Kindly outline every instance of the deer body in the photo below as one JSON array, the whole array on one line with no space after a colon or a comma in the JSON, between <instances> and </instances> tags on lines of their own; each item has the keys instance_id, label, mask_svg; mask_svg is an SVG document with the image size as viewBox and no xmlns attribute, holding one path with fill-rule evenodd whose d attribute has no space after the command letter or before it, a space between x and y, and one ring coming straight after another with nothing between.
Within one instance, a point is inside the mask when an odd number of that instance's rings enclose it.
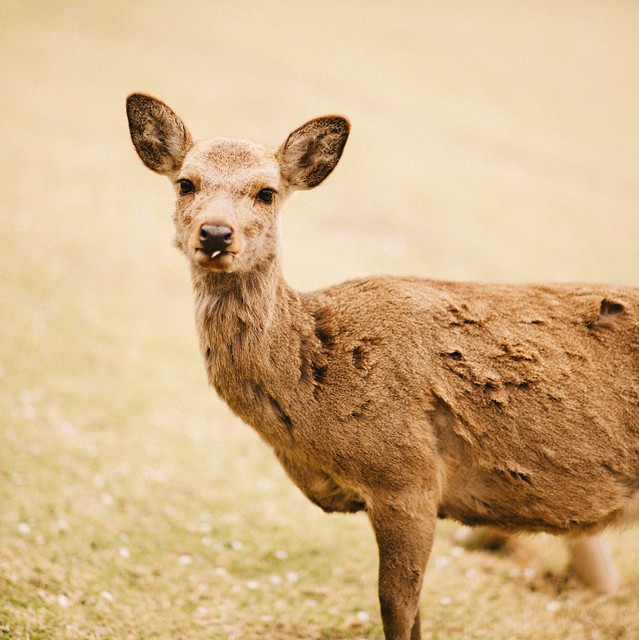
<instances>
[{"instance_id":1,"label":"deer body","mask_svg":"<svg viewBox=\"0 0 639 640\"><path fill-rule=\"evenodd\" d=\"M419 639L418 597L438 515L468 523L556 533L594 532L620 519L635 517L639 507L639 289L588 286L494 286L387 277L358 280L304 295L287 286L280 269L276 214L290 191L317 186L336 166L348 134L348 123L337 117L318 119L293 132L276 153L249 142L220 139L195 144L179 118L163 103L147 96L132 95L127 104L133 142L146 166L173 179L177 187L176 244L190 258L200 345L210 383L238 416L255 428L305 495L326 511L367 511L380 551L379 593L386 638L396 640Z\"/></svg>"},{"instance_id":2,"label":"deer body","mask_svg":"<svg viewBox=\"0 0 639 640\"><path fill-rule=\"evenodd\" d=\"M272 300L271 329L236 323L244 302L227 308L228 317L212 324L210 307L197 320L211 384L225 401L271 445L293 479L311 499L326 510L349 511L363 507L374 489L398 491L425 482L437 487L438 512L466 523L542 530L558 533L607 525L621 515L639 487L639 321L627 317L626 307L639 308L639 290L565 286L530 287L465 285L404 278L380 278L349 282L315 294L299 295L280 281ZM334 505L336 487L343 487L349 498ZM319 495L322 477L329 496ZM618 313L600 313L614 304Z\"/></svg>"}]
</instances>

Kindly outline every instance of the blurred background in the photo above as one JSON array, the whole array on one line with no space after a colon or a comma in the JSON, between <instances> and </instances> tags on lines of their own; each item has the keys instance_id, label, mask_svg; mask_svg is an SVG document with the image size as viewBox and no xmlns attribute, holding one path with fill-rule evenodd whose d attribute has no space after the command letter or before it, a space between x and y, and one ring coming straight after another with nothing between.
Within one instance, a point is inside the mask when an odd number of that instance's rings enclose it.
<instances>
[{"instance_id":1,"label":"blurred background","mask_svg":"<svg viewBox=\"0 0 639 640\"><path fill-rule=\"evenodd\" d=\"M639 282L639 5L624 0L567 2L361 1L120 1L0 0L0 637L381 638L375 592L375 551L365 518L326 517L308 504L287 481L259 439L228 412L208 389L196 345L188 268L171 243L172 191L167 181L147 171L130 144L124 109L125 95L138 90L161 98L183 117L196 137L229 136L250 138L277 147L292 129L318 114L341 113L352 121L352 133L338 169L317 191L295 195L285 210L281 224L285 273L290 283L304 291L375 272L464 280ZM637 579L637 556L621 533L611 540L629 590L596 605L562 577L563 549L533 542L513 559L451 554L450 529L444 525L425 589L427 637L520 637L570 638L630 636L638 621L626 599ZM524 634L516 612L532 614L530 636ZM507 605L514 612L509 621L498 614Z\"/></svg>"}]
</instances>

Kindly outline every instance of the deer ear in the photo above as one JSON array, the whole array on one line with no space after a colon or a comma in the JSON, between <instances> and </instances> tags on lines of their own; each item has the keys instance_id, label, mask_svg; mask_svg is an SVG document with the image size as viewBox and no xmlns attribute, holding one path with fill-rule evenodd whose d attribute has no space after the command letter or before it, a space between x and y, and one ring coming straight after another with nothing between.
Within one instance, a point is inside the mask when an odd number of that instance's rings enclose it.
<instances>
[{"instance_id":1,"label":"deer ear","mask_svg":"<svg viewBox=\"0 0 639 640\"><path fill-rule=\"evenodd\" d=\"M309 121L291 133L277 152L283 178L292 187L296 189L309 189L318 185L330 174L337 164L340 158L349 134L350 126L348 120L340 116L326 116Z\"/></svg>"},{"instance_id":2,"label":"deer ear","mask_svg":"<svg viewBox=\"0 0 639 640\"><path fill-rule=\"evenodd\" d=\"M146 166L152 170L163 175L172 176L178 172L188 151L193 146L193 139L182 121L166 104L155 98L142 94L132 94L127 98L126 106L130 132L132 141L139 156Z\"/></svg>"}]
</instances>

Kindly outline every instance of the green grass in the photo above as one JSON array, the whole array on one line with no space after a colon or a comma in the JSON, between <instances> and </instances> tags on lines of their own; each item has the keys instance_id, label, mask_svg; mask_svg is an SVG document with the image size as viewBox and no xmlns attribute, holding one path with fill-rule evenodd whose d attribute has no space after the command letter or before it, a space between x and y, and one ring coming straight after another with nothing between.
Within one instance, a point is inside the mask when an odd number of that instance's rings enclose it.
<instances>
[{"instance_id":1,"label":"green grass","mask_svg":"<svg viewBox=\"0 0 639 640\"><path fill-rule=\"evenodd\" d=\"M123 100L130 91L148 91L166 100L190 123L195 135L244 135L276 146L295 127L313 116L340 111L351 118L354 131L338 170L318 191L294 197L283 217L285 271L292 284L306 290L367 273L411 273L444 278L510 280L598 280L638 282L639 112L635 107L639 60L639 9L627 3L484 3L280 2L16 2L0 1L0 321L0 636L3 640L268 638L278 640L383 638L376 602L376 549L365 516L326 516L299 495L256 435L234 417L207 387L196 344L187 266L171 245L169 185L143 168L129 143ZM639 553L633 530L608 535L623 581L618 594L597 598L565 575L563 546L550 538L522 539L511 554L462 553L453 544L454 523L441 523L422 598L423 635L430 638L633 639L639 630L637 599Z\"/></svg>"}]
</instances>

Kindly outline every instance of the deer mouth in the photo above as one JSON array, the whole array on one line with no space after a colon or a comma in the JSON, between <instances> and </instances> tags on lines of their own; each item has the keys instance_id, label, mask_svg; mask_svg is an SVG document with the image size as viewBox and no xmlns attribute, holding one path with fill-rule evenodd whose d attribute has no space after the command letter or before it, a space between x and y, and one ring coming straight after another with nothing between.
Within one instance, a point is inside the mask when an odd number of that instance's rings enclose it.
<instances>
[{"instance_id":1,"label":"deer mouth","mask_svg":"<svg viewBox=\"0 0 639 640\"><path fill-rule=\"evenodd\" d=\"M209 253L200 247L194 248L193 260L199 266L206 269L224 271L229 270L236 256L236 253L228 250L217 250Z\"/></svg>"}]
</instances>

